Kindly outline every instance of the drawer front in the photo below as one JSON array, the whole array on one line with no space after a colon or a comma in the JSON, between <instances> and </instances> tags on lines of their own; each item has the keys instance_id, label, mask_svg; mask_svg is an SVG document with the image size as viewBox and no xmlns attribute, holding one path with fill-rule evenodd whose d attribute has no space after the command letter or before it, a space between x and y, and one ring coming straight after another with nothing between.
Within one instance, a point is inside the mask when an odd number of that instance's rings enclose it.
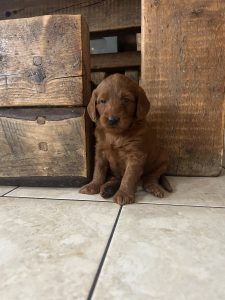
<instances>
[{"instance_id":1,"label":"drawer front","mask_svg":"<svg viewBox=\"0 0 225 300\"><path fill-rule=\"evenodd\" d=\"M84 108L52 108L46 109L0 109L0 142L1 146L0 159L1 168L0 169L0 184L4 183L30 185L47 185L51 184L64 185L80 185L87 181L89 176L90 170L89 150L90 132L89 121L86 117L86 113Z\"/></svg>"},{"instance_id":2,"label":"drawer front","mask_svg":"<svg viewBox=\"0 0 225 300\"><path fill-rule=\"evenodd\" d=\"M58 15L52 16L45 16L30 18L0 21L0 106L4 107L19 106L68 106L66 105L79 106L86 105L89 99L90 93L90 89L89 85L90 79L89 31L85 22L81 16L65 15Z\"/></svg>"}]
</instances>

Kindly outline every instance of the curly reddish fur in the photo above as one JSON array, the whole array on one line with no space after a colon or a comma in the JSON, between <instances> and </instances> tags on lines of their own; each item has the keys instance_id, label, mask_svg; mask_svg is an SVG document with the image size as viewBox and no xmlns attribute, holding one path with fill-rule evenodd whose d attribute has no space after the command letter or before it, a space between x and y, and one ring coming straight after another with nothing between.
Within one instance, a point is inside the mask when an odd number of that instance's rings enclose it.
<instances>
[{"instance_id":1,"label":"curly reddish fur","mask_svg":"<svg viewBox=\"0 0 225 300\"><path fill-rule=\"evenodd\" d=\"M162 186L171 193L172 189L164 174L167 167L167 157L165 153L161 148L154 132L145 119L150 109L150 104L145 94L144 90L133 81L125 76L120 74L114 74L103 80L93 92L88 107L88 112L91 118L96 124L95 134L96 138L96 147L95 166L93 180L79 191L86 194L93 194L100 193L105 199L114 195L114 201L121 205L135 202L135 193L138 184L141 180L144 190L158 197L164 197ZM117 119L116 123L110 123L109 119Z\"/></svg>"}]
</instances>

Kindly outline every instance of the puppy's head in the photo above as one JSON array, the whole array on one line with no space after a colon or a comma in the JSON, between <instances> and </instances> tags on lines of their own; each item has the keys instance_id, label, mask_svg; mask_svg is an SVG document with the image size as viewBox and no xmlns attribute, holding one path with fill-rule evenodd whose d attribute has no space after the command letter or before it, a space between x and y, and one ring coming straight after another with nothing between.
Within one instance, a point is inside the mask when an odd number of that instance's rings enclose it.
<instances>
[{"instance_id":1,"label":"puppy's head","mask_svg":"<svg viewBox=\"0 0 225 300\"><path fill-rule=\"evenodd\" d=\"M103 80L93 92L92 96L87 109L91 118L95 123L98 119L100 124L106 131L120 133L127 130L135 121L139 120L144 120L150 108L150 104L147 98L143 89L136 83L132 80L125 76L121 74L115 74L110 76Z\"/></svg>"}]
</instances>

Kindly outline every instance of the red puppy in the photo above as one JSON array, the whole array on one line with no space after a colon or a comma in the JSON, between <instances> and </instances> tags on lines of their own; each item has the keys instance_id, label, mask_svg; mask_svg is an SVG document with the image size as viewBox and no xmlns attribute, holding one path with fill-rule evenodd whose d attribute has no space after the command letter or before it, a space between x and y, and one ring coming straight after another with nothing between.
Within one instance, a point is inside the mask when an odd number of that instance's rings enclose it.
<instances>
[{"instance_id":1,"label":"red puppy","mask_svg":"<svg viewBox=\"0 0 225 300\"><path fill-rule=\"evenodd\" d=\"M150 104L145 94L144 90L133 81L125 76L120 74L114 74L103 80L93 92L87 109L91 118L96 124L95 134L96 138L96 144L95 167L92 181L88 184L81 188L80 192L87 194L95 194L100 193L104 199L114 195L114 201L121 205L135 202L135 194L138 183L141 180L144 190L158 197L163 197L164 193L161 184L167 191L172 192L172 188L164 175L167 167L167 158L160 146L153 131L146 121L146 116L150 108Z\"/></svg>"}]
</instances>

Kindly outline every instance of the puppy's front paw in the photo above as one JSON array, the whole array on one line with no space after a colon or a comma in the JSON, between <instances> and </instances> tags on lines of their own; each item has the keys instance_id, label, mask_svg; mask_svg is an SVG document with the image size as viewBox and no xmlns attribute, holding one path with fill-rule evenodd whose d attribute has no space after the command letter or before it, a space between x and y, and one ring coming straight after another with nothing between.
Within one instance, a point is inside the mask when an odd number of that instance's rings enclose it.
<instances>
[{"instance_id":1,"label":"puppy's front paw","mask_svg":"<svg viewBox=\"0 0 225 300\"><path fill-rule=\"evenodd\" d=\"M121 190L117 190L119 191L115 194L114 198L114 202L115 202L120 205L122 205L131 204L135 202L135 195L133 194L129 194L126 192Z\"/></svg>"},{"instance_id":2,"label":"puppy's front paw","mask_svg":"<svg viewBox=\"0 0 225 300\"><path fill-rule=\"evenodd\" d=\"M100 186L94 183L90 183L82 187L79 191L79 193L86 194L98 194L100 191Z\"/></svg>"}]
</instances>

